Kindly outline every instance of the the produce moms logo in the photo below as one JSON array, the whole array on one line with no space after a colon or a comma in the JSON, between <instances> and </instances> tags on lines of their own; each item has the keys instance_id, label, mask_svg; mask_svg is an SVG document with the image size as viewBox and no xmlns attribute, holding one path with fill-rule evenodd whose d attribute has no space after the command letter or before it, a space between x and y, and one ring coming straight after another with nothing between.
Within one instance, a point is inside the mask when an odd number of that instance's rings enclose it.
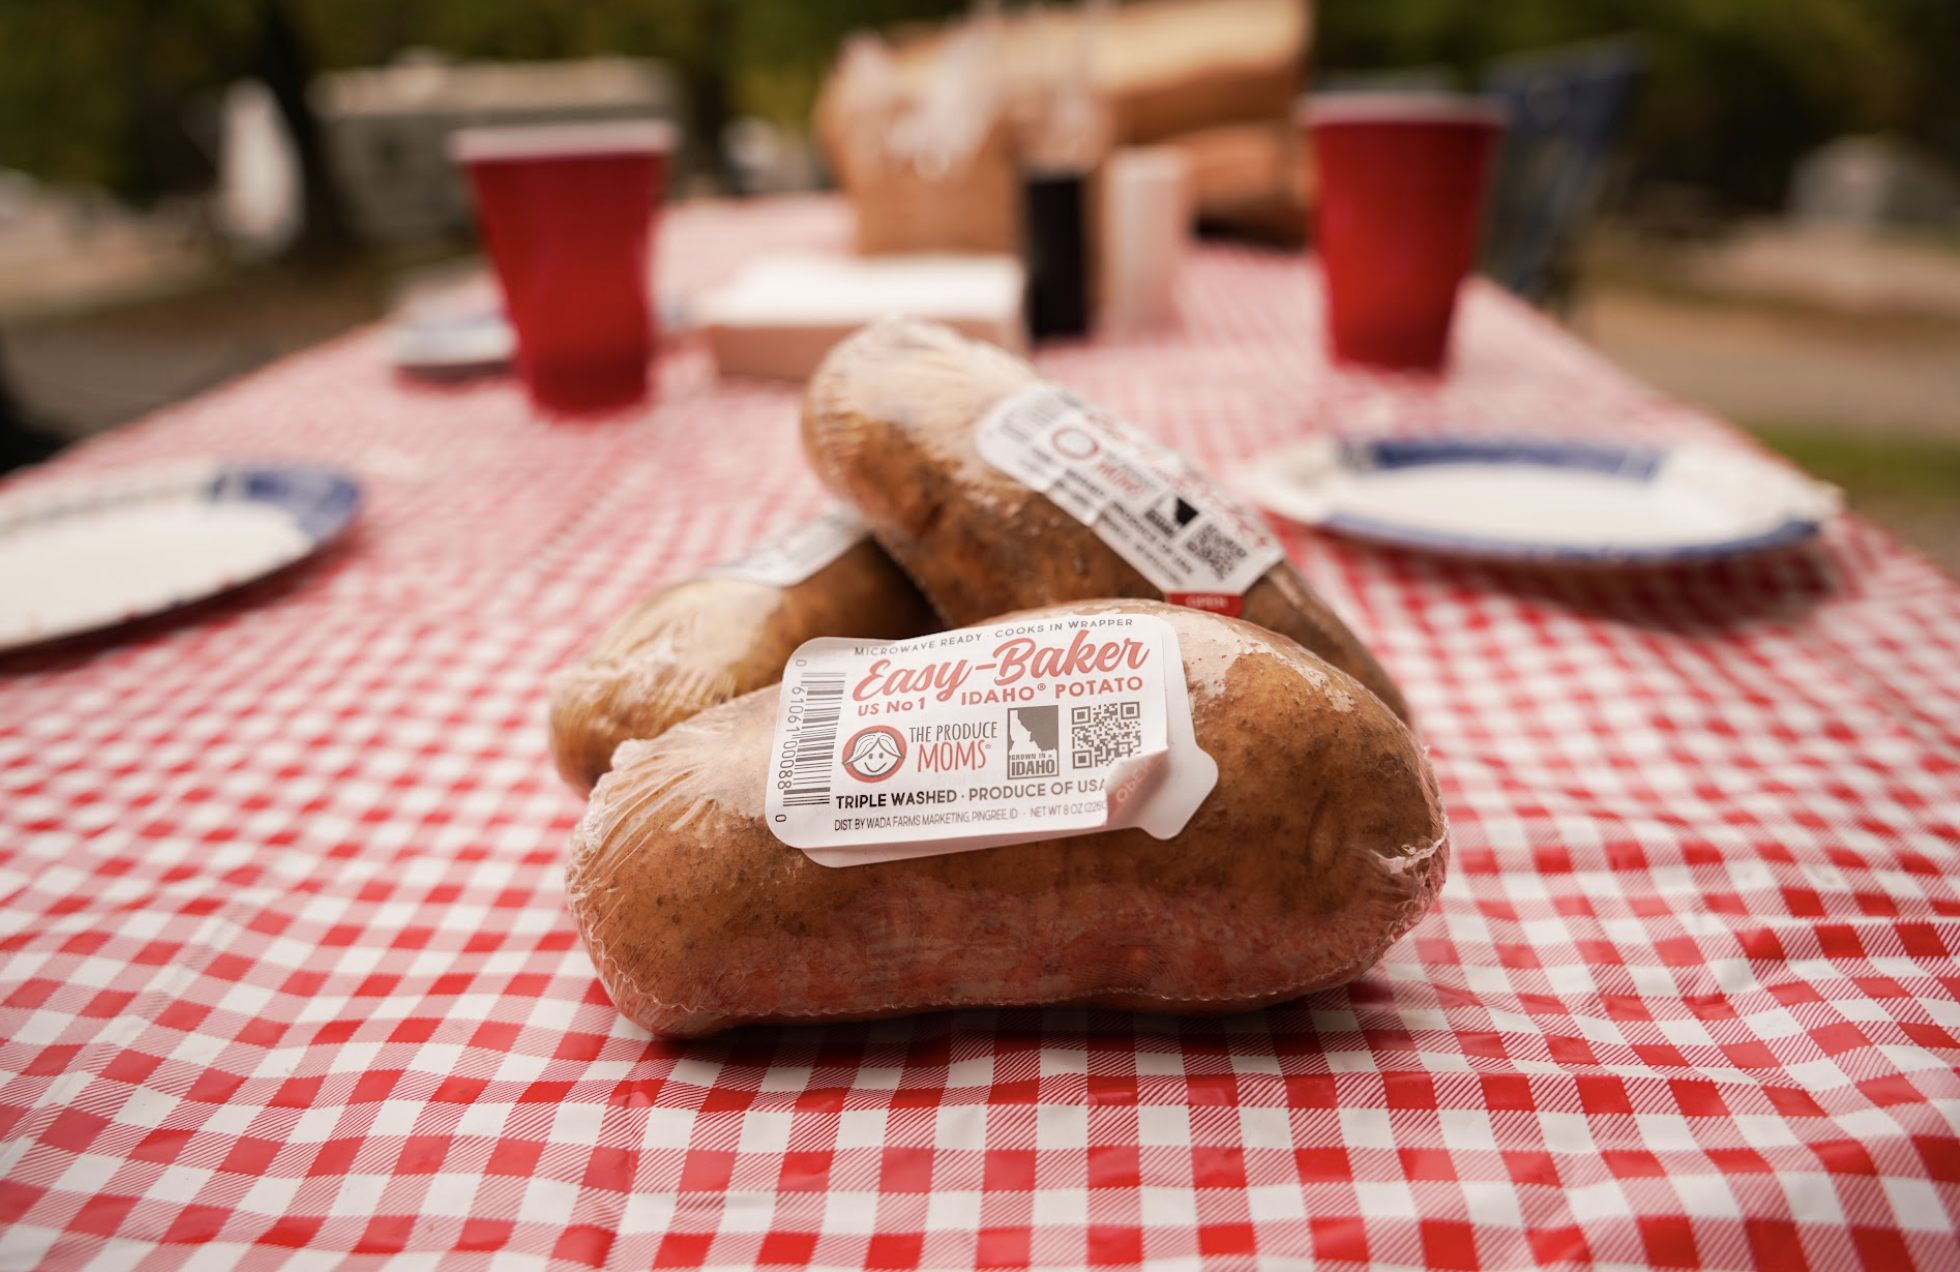
<instances>
[{"instance_id":1,"label":"the produce moms logo","mask_svg":"<svg viewBox=\"0 0 1960 1272\"><path fill-rule=\"evenodd\" d=\"M1100 446L1092 435L1078 427L1064 426L1053 433L1049 442L1057 452L1066 458L1080 462L1092 458L1099 452Z\"/></svg>"},{"instance_id":2,"label":"the produce moms logo","mask_svg":"<svg viewBox=\"0 0 1960 1272\"><path fill-rule=\"evenodd\" d=\"M887 726L872 726L861 730L850 738L846 745L842 762L845 771L860 781L871 783L885 780L899 769L905 757L906 745L902 735L894 728Z\"/></svg>"}]
</instances>

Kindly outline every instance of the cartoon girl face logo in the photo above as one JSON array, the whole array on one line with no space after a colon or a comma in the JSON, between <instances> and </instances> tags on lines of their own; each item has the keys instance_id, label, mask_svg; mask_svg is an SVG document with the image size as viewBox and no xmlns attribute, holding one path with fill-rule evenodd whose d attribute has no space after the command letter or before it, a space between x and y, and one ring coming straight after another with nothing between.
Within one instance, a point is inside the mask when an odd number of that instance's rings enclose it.
<instances>
[{"instance_id":1,"label":"cartoon girl face logo","mask_svg":"<svg viewBox=\"0 0 1960 1272\"><path fill-rule=\"evenodd\" d=\"M845 770L860 781L875 782L885 780L900 767L905 756L905 744L901 733L888 726L873 726L861 730L849 739L842 762Z\"/></svg>"}]
</instances>

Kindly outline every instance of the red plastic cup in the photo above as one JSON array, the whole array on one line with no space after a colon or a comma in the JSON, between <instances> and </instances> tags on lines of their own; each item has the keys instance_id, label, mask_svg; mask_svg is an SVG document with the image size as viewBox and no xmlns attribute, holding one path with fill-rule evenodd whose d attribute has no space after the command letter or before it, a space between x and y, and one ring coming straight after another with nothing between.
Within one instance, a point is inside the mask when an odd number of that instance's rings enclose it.
<instances>
[{"instance_id":1,"label":"red plastic cup","mask_svg":"<svg viewBox=\"0 0 1960 1272\"><path fill-rule=\"evenodd\" d=\"M675 140L672 128L650 120L464 129L454 136L451 153L467 169L474 190L479 228L499 278L516 338L516 364L533 402L548 414L579 414L612 410L645 400L658 319L650 302L652 233Z\"/></svg>"},{"instance_id":2,"label":"red plastic cup","mask_svg":"<svg viewBox=\"0 0 1960 1272\"><path fill-rule=\"evenodd\" d=\"M1308 130L1318 173L1313 236L1324 274L1330 349L1335 360L1404 369L1437 370L1445 364L1459 285L1475 259L1480 237L1486 181L1494 143L1506 120L1502 106L1490 101L1444 94L1334 93L1307 97L1295 117Z\"/></svg>"}]
</instances>

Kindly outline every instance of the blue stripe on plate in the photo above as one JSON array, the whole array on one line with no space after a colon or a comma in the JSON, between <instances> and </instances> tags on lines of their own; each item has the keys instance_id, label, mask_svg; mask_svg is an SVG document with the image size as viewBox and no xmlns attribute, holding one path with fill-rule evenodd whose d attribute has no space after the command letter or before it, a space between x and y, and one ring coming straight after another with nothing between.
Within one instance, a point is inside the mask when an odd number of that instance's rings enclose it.
<instances>
[{"instance_id":1,"label":"blue stripe on plate","mask_svg":"<svg viewBox=\"0 0 1960 1272\"><path fill-rule=\"evenodd\" d=\"M346 475L334 469L305 465L283 465L275 466L238 466L221 469L207 493L213 501L232 499L272 504L291 516L304 534L316 542L323 542L341 533L356 515L362 498L359 486Z\"/></svg>"},{"instance_id":2,"label":"blue stripe on plate","mask_svg":"<svg viewBox=\"0 0 1960 1272\"><path fill-rule=\"evenodd\" d=\"M1344 459L1352 469L1395 469L1448 464L1518 464L1586 471L1641 481L1651 480L1662 460L1663 452L1652 448L1556 441L1512 440L1493 441L1459 438L1400 438L1351 443L1344 450Z\"/></svg>"}]
</instances>

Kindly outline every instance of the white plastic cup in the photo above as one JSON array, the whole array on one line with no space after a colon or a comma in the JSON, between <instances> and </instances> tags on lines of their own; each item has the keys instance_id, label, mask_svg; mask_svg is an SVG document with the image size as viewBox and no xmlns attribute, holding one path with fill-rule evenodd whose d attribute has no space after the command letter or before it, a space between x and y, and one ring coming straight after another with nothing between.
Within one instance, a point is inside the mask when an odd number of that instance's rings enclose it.
<instances>
[{"instance_id":1,"label":"white plastic cup","mask_svg":"<svg viewBox=\"0 0 1960 1272\"><path fill-rule=\"evenodd\" d=\"M1103 324L1109 330L1120 335L1173 327L1177 321L1175 286L1178 268L1190 233L1191 211L1189 162L1182 152L1168 147L1121 148L1111 155L1105 167L1103 255Z\"/></svg>"}]
</instances>

